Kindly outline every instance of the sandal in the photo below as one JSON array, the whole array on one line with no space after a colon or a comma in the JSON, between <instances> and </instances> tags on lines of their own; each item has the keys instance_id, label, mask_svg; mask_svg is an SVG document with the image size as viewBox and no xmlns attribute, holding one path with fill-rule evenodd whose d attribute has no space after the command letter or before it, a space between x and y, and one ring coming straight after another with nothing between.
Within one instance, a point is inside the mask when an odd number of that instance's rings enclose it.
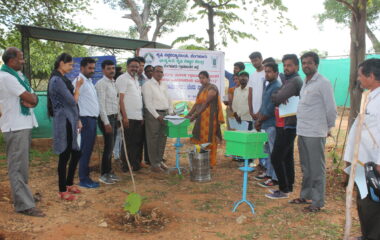
<instances>
[{"instance_id":1,"label":"sandal","mask_svg":"<svg viewBox=\"0 0 380 240\"><path fill-rule=\"evenodd\" d=\"M45 217L46 215L39 209L35 207L32 208L20 211L18 211L18 213L23 214L28 216L39 217Z\"/></svg>"},{"instance_id":2,"label":"sandal","mask_svg":"<svg viewBox=\"0 0 380 240\"><path fill-rule=\"evenodd\" d=\"M61 199L68 201L72 201L77 199L76 196L75 196L69 192L65 191L67 192L59 192L59 195Z\"/></svg>"},{"instance_id":3,"label":"sandal","mask_svg":"<svg viewBox=\"0 0 380 240\"><path fill-rule=\"evenodd\" d=\"M303 198L295 198L297 199L292 199L294 200L289 201L289 203L294 204L312 204L305 199Z\"/></svg>"},{"instance_id":4,"label":"sandal","mask_svg":"<svg viewBox=\"0 0 380 240\"><path fill-rule=\"evenodd\" d=\"M66 186L67 190L67 192L68 192L72 193L77 194L81 193L81 191L77 186L73 185L69 186Z\"/></svg>"},{"instance_id":5,"label":"sandal","mask_svg":"<svg viewBox=\"0 0 380 240\"><path fill-rule=\"evenodd\" d=\"M305 207L303 210L303 212L311 213L315 213L321 211L321 208L319 207L313 206L312 205Z\"/></svg>"}]
</instances>

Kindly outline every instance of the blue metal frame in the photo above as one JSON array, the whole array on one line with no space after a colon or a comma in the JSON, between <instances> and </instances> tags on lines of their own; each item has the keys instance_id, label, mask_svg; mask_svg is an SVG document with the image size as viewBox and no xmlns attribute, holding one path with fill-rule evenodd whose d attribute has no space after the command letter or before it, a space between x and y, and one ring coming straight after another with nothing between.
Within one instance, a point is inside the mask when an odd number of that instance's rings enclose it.
<instances>
[{"instance_id":1,"label":"blue metal frame","mask_svg":"<svg viewBox=\"0 0 380 240\"><path fill-rule=\"evenodd\" d=\"M244 159L244 167L240 167L239 169L244 172L243 179L242 195L242 199L234 203L233 213L234 212L235 212L239 205L243 203L244 202L250 207L253 214L255 213L254 209L254 205L246 198L247 194L248 176L248 172L251 172L255 169L253 168L248 166L248 159Z\"/></svg>"}]
</instances>

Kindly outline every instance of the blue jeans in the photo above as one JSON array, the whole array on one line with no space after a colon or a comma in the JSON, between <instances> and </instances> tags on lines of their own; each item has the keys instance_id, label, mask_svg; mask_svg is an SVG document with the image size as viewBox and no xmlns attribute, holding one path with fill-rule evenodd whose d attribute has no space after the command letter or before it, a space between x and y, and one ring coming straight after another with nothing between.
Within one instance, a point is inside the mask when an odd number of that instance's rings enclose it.
<instances>
[{"instance_id":1,"label":"blue jeans","mask_svg":"<svg viewBox=\"0 0 380 240\"><path fill-rule=\"evenodd\" d=\"M272 126L265 129L264 129L265 131L268 135L268 144L265 145L265 152L268 153L269 157L266 159L265 164L266 170L266 175L271 177L273 181L274 180L276 181L278 180L274 169L272 164L270 160L270 156L273 150L274 143L276 135L276 130L275 126Z\"/></svg>"},{"instance_id":2,"label":"blue jeans","mask_svg":"<svg viewBox=\"0 0 380 240\"><path fill-rule=\"evenodd\" d=\"M90 180L89 173L89 163L93 149L95 141L96 136L97 124L97 119L94 117L80 117L83 126L81 132L81 156L79 162L79 176L80 182L85 182Z\"/></svg>"}]
</instances>

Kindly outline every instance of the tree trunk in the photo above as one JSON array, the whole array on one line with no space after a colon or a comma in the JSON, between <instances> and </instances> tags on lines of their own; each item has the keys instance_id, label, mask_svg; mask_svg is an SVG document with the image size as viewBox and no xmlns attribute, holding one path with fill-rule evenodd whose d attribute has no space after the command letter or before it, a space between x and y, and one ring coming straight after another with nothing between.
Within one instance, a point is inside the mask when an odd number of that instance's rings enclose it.
<instances>
[{"instance_id":1,"label":"tree trunk","mask_svg":"<svg viewBox=\"0 0 380 240\"><path fill-rule=\"evenodd\" d=\"M148 33L150 29L150 26L148 26L147 21L148 21L151 4L151 1L146 1L144 5L144 8L142 14L140 14L137 6L134 0L126 0L125 2L131 12L131 14L126 15L123 17L130 19L134 21L136 25L140 40L148 40Z\"/></svg>"},{"instance_id":2,"label":"tree trunk","mask_svg":"<svg viewBox=\"0 0 380 240\"><path fill-rule=\"evenodd\" d=\"M367 0L354 0L352 4L353 8L352 10L351 33L350 61L350 76L349 80L350 98L350 103L351 109L349 117L349 129L359 112L359 109L361 101L361 96L363 91L360 86L360 84L357 80L357 76L358 66L365 58L365 53L366 47L365 43L366 29L366 12Z\"/></svg>"},{"instance_id":3,"label":"tree trunk","mask_svg":"<svg viewBox=\"0 0 380 240\"><path fill-rule=\"evenodd\" d=\"M209 50L215 50L215 43L214 26L215 28L214 21L214 10L212 6L210 5L209 4L207 8L208 12L208 17L209 29L207 30L209 37Z\"/></svg>"},{"instance_id":4,"label":"tree trunk","mask_svg":"<svg viewBox=\"0 0 380 240\"><path fill-rule=\"evenodd\" d=\"M375 53L380 53L380 43L376 36L368 26L367 24L366 29L367 36L369 37L369 38L375 51Z\"/></svg>"}]
</instances>

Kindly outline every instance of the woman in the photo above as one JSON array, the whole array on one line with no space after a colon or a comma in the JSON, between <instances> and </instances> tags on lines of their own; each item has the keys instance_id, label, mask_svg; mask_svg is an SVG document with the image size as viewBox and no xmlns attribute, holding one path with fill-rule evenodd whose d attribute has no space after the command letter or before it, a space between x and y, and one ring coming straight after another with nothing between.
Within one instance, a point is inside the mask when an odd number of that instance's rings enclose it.
<instances>
[{"instance_id":1,"label":"woman","mask_svg":"<svg viewBox=\"0 0 380 240\"><path fill-rule=\"evenodd\" d=\"M58 170L59 184L59 195L61 199L72 201L77 198L72 193L80 193L78 187L73 185L73 180L75 172L80 156L80 147L78 144L77 137L82 125L79 119L79 110L77 105L79 97L79 91L80 87L83 83L83 79L77 81L75 90L70 80L64 76L73 69L73 60L71 56L63 52L57 59L54 65L54 69L51 76L48 86L48 112L49 116L53 117L53 148L55 153L59 154ZM66 168L69 161L69 168L66 175Z\"/></svg>"},{"instance_id":2,"label":"woman","mask_svg":"<svg viewBox=\"0 0 380 240\"><path fill-rule=\"evenodd\" d=\"M230 130L231 130L229 123L229 118L234 118L234 115L232 109L232 103L234 95L234 93L235 89L240 87L239 77L238 74L234 74L233 76L233 80L235 84L236 85L228 89L228 101L224 104L227 105L226 111L226 115L227 121L226 120L227 125L227 129Z\"/></svg>"},{"instance_id":3,"label":"woman","mask_svg":"<svg viewBox=\"0 0 380 240\"><path fill-rule=\"evenodd\" d=\"M209 73L205 71L201 71L198 76L200 81L202 85L198 93L195 104L187 116L191 121L196 120L193 131L193 136L190 141L195 144L210 143L209 149L211 150L210 157L210 164L212 168L216 165L217 147L217 138L222 139L220 125L222 123L224 123L224 119L222 111L222 106L218 90L215 85L210 83Z\"/></svg>"}]
</instances>

